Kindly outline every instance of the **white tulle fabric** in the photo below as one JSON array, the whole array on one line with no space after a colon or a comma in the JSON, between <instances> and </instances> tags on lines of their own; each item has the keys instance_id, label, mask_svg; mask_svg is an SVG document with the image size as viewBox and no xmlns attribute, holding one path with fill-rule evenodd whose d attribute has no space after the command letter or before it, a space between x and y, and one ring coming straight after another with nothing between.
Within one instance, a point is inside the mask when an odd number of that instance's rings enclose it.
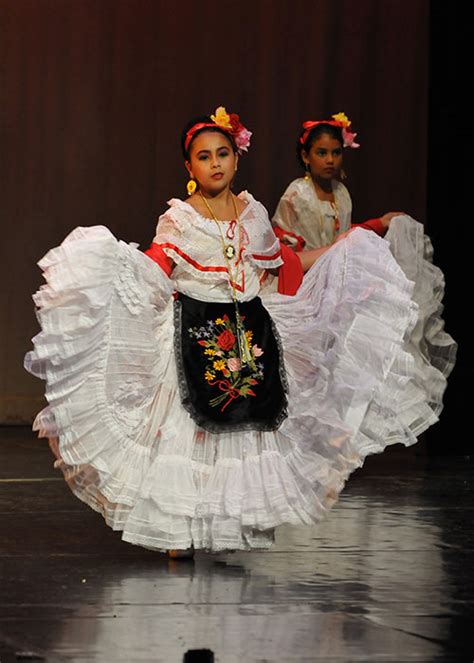
<instances>
[{"instance_id":1,"label":"white tulle fabric","mask_svg":"<svg viewBox=\"0 0 474 663\"><path fill-rule=\"evenodd\" d=\"M155 263L132 246L117 241L105 227L78 228L40 262L47 282L34 297L42 329L24 363L29 371L46 380L48 407L39 414L33 427L49 439L68 484L78 497L103 514L109 526L122 531L124 541L161 550L193 547L211 550L265 548L272 544L274 527L282 523L311 524L324 517L338 496L349 474L363 463L364 457L398 441L408 445L435 419L441 406L442 370L430 364L429 356L438 357L433 344L424 358L406 350L416 328L417 308L412 299L413 286L391 256L388 243L369 231L357 230L335 245L309 270L296 297L273 294L264 301L281 336L289 387L289 415L278 431L212 434L197 427L180 403L173 351L172 291L175 286ZM430 339L439 338L433 306ZM422 365L431 371L428 385Z\"/></svg>"},{"instance_id":2,"label":"white tulle fabric","mask_svg":"<svg viewBox=\"0 0 474 663\"><path fill-rule=\"evenodd\" d=\"M433 262L433 248L430 238L425 234L423 225L407 215L401 215L392 219L385 238L396 261L409 280L413 282L414 288L412 297L418 308L417 324L406 341L405 348L414 359L418 384L423 383L434 417L438 416L442 409L442 399L446 386L446 380L453 368L456 360L457 344L445 330L442 316L445 281L443 273Z\"/></svg>"},{"instance_id":3,"label":"white tulle fabric","mask_svg":"<svg viewBox=\"0 0 474 663\"><path fill-rule=\"evenodd\" d=\"M311 179L299 178L290 183L279 202L273 218L272 223L284 230L303 237L305 241L305 249L318 248L332 243L337 235L349 229L351 225L352 201L347 188L340 182L332 179L332 186L337 212L329 202L320 200L317 195ZM335 232L334 224L337 215L339 222L339 230ZM286 241L290 245L297 242L289 235Z\"/></svg>"}]
</instances>

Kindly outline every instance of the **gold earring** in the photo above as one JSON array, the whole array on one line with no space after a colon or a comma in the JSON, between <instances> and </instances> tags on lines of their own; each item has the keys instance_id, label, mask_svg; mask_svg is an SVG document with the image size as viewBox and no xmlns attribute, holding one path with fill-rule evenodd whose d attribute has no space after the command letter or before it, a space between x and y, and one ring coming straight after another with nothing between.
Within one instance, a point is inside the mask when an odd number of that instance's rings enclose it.
<instances>
[{"instance_id":1,"label":"gold earring","mask_svg":"<svg viewBox=\"0 0 474 663\"><path fill-rule=\"evenodd\" d=\"M196 181L192 178L188 181L186 186L188 195L191 196L196 190L197 186Z\"/></svg>"},{"instance_id":2,"label":"gold earring","mask_svg":"<svg viewBox=\"0 0 474 663\"><path fill-rule=\"evenodd\" d=\"M305 165L305 171L304 180L309 180L310 178L309 169L309 165L307 162Z\"/></svg>"}]
</instances>

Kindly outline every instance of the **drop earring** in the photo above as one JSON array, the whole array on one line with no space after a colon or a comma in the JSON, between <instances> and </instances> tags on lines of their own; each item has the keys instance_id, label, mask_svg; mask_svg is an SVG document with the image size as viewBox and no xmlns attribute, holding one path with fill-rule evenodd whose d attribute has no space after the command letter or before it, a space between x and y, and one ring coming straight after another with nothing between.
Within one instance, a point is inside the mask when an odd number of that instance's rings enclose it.
<instances>
[{"instance_id":1,"label":"drop earring","mask_svg":"<svg viewBox=\"0 0 474 663\"><path fill-rule=\"evenodd\" d=\"M305 173L304 178L305 180L309 180L310 178L309 168L309 164L307 162L305 165Z\"/></svg>"},{"instance_id":2,"label":"drop earring","mask_svg":"<svg viewBox=\"0 0 474 663\"><path fill-rule=\"evenodd\" d=\"M195 180L191 177L192 178L188 181L186 186L187 190L188 196L190 196L196 191L197 185Z\"/></svg>"}]
</instances>

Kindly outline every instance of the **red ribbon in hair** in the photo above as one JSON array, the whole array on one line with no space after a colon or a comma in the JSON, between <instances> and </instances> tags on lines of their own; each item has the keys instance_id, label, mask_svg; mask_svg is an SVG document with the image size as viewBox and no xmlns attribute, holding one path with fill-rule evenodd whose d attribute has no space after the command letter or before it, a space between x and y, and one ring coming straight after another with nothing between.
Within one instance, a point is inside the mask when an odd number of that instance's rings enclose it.
<instances>
[{"instance_id":1,"label":"red ribbon in hair","mask_svg":"<svg viewBox=\"0 0 474 663\"><path fill-rule=\"evenodd\" d=\"M339 121L333 120L323 120L321 121L308 121L304 122L302 126L305 130L300 139L301 144L304 144L306 141L310 132L317 126L323 124L343 128L347 126L346 124Z\"/></svg>"},{"instance_id":2,"label":"red ribbon in hair","mask_svg":"<svg viewBox=\"0 0 474 663\"><path fill-rule=\"evenodd\" d=\"M187 152L188 150L189 144L197 131L204 128L218 128L230 134L231 130L228 130L221 126L213 122L211 123L199 123L195 125L187 132L185 141L184 145Z\"/></svg>"}]
</instances>

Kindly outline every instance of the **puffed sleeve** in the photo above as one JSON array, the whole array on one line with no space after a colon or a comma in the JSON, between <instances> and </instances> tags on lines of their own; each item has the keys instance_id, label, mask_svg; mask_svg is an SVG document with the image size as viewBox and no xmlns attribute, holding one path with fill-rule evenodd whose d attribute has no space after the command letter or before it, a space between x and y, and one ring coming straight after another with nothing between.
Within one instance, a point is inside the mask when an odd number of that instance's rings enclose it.
<instances>
[{"instance_id":1,"label":"puffed sleeve","mask_svg":"<svg viewBox=\"0 0 474 663\"><path fill-rule=\"evenodd\" d=\"M295 223L297 220L297 212L295 206L295 202L290 185L281 198L278 204L274 215L272 221L274 227L275 233L282 243L291 247L296 251L302 251L306 242L302 236L294 232Z\"/></svg>"},{"instance_id":2,"label":"puffed sleeve","mask_svg":"<svg viewBox=\"0 0 474 663\"><path fill-rule=\"evenodd\" d=\"M160 244L152 242L148 250L147 249L144 253L158 264L163 270L167 276L171 276L173 269L173 261L166 254Z\"/></svg>"},{"instance_id":3,"label":"puffed sleeve","mask_svg":"<svg viewBox=\"0 0 474 663\"><path fill-rule=\"evenodd\" d=\"M159 217L154 238L149 249L144 253L159 265L169 277L173 271L175 250L182 242L182 230L176 218L174 218L170 210Z\"/></svg>"}]
</instances>

